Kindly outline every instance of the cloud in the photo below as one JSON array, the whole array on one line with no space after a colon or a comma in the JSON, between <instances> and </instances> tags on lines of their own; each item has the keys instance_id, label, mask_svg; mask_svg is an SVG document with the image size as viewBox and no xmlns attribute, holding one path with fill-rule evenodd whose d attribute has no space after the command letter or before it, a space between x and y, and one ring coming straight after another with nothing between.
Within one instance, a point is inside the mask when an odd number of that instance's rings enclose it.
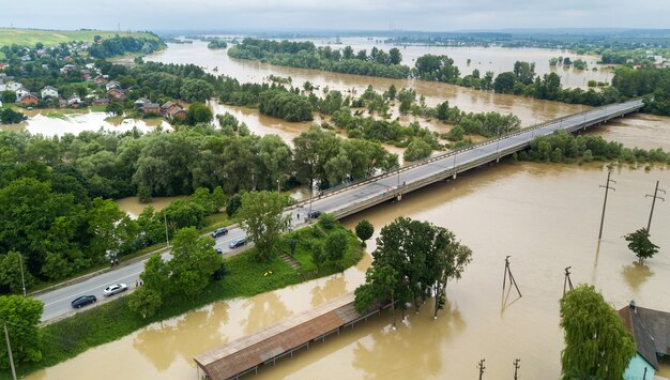
<instances>
[{"instance_id":1,"label":"cloud","mask_svg":"<svg viewBox=\"0 0 670 380\"><path fill-rule=\"evenodd\" d=\"M330 29L387 29L390 22L394 22L397 27L408 30L440 30L560 27L631 27L670 28L665 16L670 14L670 2L655 0L637 0L632 7L630 1L618 0L426 0L340 0L334 1L312 0L72 0L34 0L15 2L0 11L0 26L73 29L80 28L116 28L119 23L122 29L174 29L207 28L229 29L233 28Z\"/></svg>"}]
</instances>

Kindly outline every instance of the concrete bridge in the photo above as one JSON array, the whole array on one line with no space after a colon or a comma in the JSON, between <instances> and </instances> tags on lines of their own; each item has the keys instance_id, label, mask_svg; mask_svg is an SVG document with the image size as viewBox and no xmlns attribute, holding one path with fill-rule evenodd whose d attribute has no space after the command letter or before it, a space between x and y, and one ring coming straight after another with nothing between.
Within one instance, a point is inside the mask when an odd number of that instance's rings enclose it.
<instances>
[{"instance_id":1,"label":"concrete bridge","mask_svg":"<svg viewBox=\"0 0 670 380\"><path fill-rule=\"evenodd\" d=\"M297 212L303 215L311 210L316 210L331 213L340 218L351 215L378 204L395 198L400 200L402 195L448 178L456 178L459 173L498 160L503 157L525 149L536 136L549 135L558 130L564 130L572 133L639 111L644 105L640 99L627 102L600 107L547 122L510 134L483 142L465 149L436 156L340 188L331 190L319 198L314 198L298 203L290 212Z\"/></svg>"}]
</instances>

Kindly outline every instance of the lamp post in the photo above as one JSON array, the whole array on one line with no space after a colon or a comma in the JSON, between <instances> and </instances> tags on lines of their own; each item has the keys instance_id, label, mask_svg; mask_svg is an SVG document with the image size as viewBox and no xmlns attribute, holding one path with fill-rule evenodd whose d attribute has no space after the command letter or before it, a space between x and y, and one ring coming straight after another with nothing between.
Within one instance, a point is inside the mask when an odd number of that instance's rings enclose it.
<instances>
[{"instance_id":1,"label":"lamp post","mask_svg":"<svg viewBox=\"0 0 670 380\"><path fill-rule=\"evenodd\" d=\"M277 186L277 192L279 193L281 192L280 187L280 180L278 179L276 180Z\"/></svg>"},{"instance_id":2,"label":"lamp post","mask_svg":"<svg viewBox=\"0 0 670 380\"><path fill-rule=\"evenodd\" d=\"M22 284L22 288L24 297L27 297L25 281L23 268L22 255L23 254L19 253L19 262Z\"/></svg>"},{"instance_id":3,"label":"lamp post","mask_svg":"<svg viewBox=\"0 0 670 380\"><path fill-rule=\"evenodd\" d=\"M168 249L169 247L169 239L167 223L166 219L166 215L164 212L164 222L165 226L166 242Z\"/></svg>"}]
</instances>

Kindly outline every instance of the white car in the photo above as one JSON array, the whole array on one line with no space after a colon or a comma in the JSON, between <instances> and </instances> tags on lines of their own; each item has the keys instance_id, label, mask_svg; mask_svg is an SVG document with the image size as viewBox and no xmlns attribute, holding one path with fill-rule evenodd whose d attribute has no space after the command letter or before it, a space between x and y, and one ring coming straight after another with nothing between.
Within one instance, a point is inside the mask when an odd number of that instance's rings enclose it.
<instances>
[{"instance_id":1,"label":"white car","mask_svg":"<svg viewBox=\"0 0 670 380\"><path fill-rule=\"evenodd\" d=\"M118 284L111 285L104 289L103 294L108 297L124 291L128 290L128 286L124 283L120 283Z\"/></svg>"}]
</instances>

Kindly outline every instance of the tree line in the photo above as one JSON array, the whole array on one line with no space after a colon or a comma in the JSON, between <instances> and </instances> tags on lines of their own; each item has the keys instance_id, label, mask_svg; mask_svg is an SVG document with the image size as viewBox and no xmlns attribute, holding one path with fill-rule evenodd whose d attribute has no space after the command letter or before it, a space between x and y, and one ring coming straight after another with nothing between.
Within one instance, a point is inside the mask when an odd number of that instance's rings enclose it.
<instances>
[{"instance_id":1,"label":"tree line","mask_svg":"<svg viewBox=\"0 0 670 380\"><path fill-rule=\"evenodd\" d=\"M656 68L650 65L640 70L634 70L628 67L621 67L616 70L611 85L598 90L591 88L585 91L579 88L569 89L562 87L559 74L553 73L536 76L534 63L516 61L513 70L496 75L490 71L483 74L476 68L472 73L463 76L461 71L448 56L427 54L417 58L413 69L400 64L402 55L395 47L387 53L375 47L370 55L363 51L356 53L348 46L340 50L334 50L328 46L316 48L311 42L296 42L246 39L243 43L231 48L228 53L235 58L262 60L276 65L307 68L345 73L395 78L406 78L410 76L426 80L436 81L505 94L522 95L539 99L594 106L600 106L625 100L637 96L647 96L647 106L644 110L655 114L670 115L670 68ZM578 60L567 64L575 64L586 69L584 61Z\"/></svg>"},{"instance_id":2,"label":"tree line","mask_svg":"<svg viewBox=\"0 0 670 380\"><path fill-rule=\"evenodd\" d=\"M576 136L561 130L546 136L538 136L532 140L529 148L519 153L517 157L522 160L553 162L573 162L579 160L586 162L608 160L617 160L623 163L655 163L670 164L670 154L661 148L647 150L639 148L626 148L621 143L613 141L608 142L599 136L588 136L580 135Z\"/></svg>"},{"instance_id":3,"label":"tree line","mask_svg":"<svg viewBox=\"0 0 670 380\"><path fill-rule=\"evenodd\" d=\"M234 58L259 60L276 65L321 70L349 74L394 78L405 78L409 76L411 70L406 65L402 65L402 55L399 49L393 48L387 52L375 47L368 53L365 49L355 52L350 45L340 49L334 49L329 46L317 47L311 42L298 42L265 40L250 38L246 38L240 43L228 49L228 55Z\"/></svg>"}]
</instances>

